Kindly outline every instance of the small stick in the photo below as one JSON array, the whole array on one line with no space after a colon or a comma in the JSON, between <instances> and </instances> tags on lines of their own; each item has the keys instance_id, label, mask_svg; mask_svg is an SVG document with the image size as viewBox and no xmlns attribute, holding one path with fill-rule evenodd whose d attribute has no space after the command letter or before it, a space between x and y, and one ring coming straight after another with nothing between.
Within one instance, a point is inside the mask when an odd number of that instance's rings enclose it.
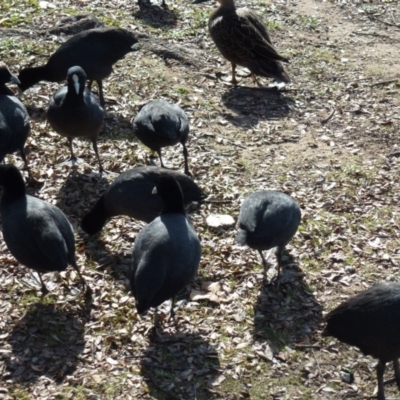
<instances>
[{"instance_id":1,"label":"small stick","mask_svg":"<svg viewBox=\"0 0 400 400\"><path fill-rule=\"evenodd\" d=\"M373 82L370 86L372 87L377 86L384 85L396 82L398 82L398 79L391 79L393 80L381 81L374 83Z\"/></svg>"},{"instance_id":2,"label":"small stick","mask_svg":"<svg viewBox=\"0 0 400 400\"><path fill-rule=\"evenodd\" d=\"M369 19L378 21L379 22L380 22L389 26L393 26L399 28L400 28L400 25L395 23L391 23L381 19L373 16L371 15L367 15Z\"/></svg>"},{"instance_id":3,"label":"small stick","mask_svg":"<svg viewBox=\"0 0 400 400\"><path fill-rule=\"evenodd\" d=\"M317 365L317 368L319 372L319 376L322 376L322 374L318 360L313 349L311 349L313 355Z\"/></svg>"},{"instance_id":4,"label":"small stick","mask_svg":"<svg viewBox=\"0 0 400 400\"><path fill-rule=\"evenodd\" d=\"M379 34L375 32L370 33L366 32L363 32L355 31L353 32L359 35L366 36L371 36L384 38L392 40L396 40L393 37L386 35Z\"/></svg>"},{"instance_id":5,"label":"small stick","mask_svg":"<svg viewBox=\"0 0 400 400\"><path fill-rule=\"evenodd\" d=\"M318 344L297 344L296 343L295 348L306 348L319 349L322 347Z\"/></svg>"},{"instance_id":6,"label":"small stick","mask_svg":"<svg viewBox=\"0 0 400 400\"><path fill-rule=\"evenodd\" d=\"M214 204L227 204L232 203L233 200L202 200L201 203Z\"/></svg>"},{"instance_id":7,"label":"small stick","mask_svg":"<svg viewBox=\"0 0 400 400\"><path fill-rule=\"evenodd\" d=\"M325 123L329 122L330 118L331 120L334 115L336 110L335 108L331 111L330 115L326 118L320 121L322 125L323 124L327 124Z\"/></svg>"}]
</instances>

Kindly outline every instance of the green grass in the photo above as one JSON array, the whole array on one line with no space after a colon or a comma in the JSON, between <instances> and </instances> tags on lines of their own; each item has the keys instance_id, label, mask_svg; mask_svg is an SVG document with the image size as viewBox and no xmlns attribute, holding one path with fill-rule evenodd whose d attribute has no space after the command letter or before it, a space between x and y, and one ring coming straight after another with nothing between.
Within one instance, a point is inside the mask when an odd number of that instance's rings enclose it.
<instances>
[{"instance_id":1,"label":"green grass","mask_svg":"<svg viewBox=\"0 0 400 400\"><path fill-rule=\"evenodd\" d=\"M15 384L14 388L10 391L9 395L10 393L11 398L21 400L30 400L32 399L32 395L30 390L29 389L29 388L24 389L24 385L20 384Z\"/></svg>"},{"instance_id":2,"label":"green grass","mask_svg":"<svg viewBox=\"0 0 400 400\"><path fill-rule=\"evenodd\" d=\"M300 22L306 29L311 30L315 30L320 24L319 20L317 18L309 16L299 16Z\"/></svg>"},{"instance_id":3,"label":"green grass","mask_svg":"<svg viewBox=\"0 0 400 400\"><path fill-rule=\"evenodd\" d=\"M266 21L265 20L265 24L267 29L269 33L273 33L277 31L282 29L282 27L281 23L275 20L271 19Z\"/></svg>"},{"instance_id":4,"label":"green grass","mask_svg":"<svg viewBox=\"0 0 400 400\"><path fill-rule=\"evenodd\" d=\"M2 15L0 26L10 28L15 28L21 25L25 25L29 23L38 15L40 11L39 4L39 0L22 0L20 1L14 1L0 2L0 11Z\"/></svg>"}]
</instances>

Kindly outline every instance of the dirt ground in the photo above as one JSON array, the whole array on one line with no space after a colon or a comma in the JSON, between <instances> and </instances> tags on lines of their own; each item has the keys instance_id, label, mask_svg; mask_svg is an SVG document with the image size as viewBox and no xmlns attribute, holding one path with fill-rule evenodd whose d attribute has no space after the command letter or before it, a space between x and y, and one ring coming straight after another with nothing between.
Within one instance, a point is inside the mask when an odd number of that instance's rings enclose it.
<instances>
[{"instance_id":1,"label":"dirt ground","mask_svg":"<svg viewBox=\"0 0 400 400\"><path fill-rule=\"evenodd\" d=\"M285 68L293 81L280 91L269 87L270 80L261 78L259 87L239 69L240 82L236 87L229 82L230 64L218 53L208 34L207 20L216 3L196 5L178 0L167 0L168 11L155 4L143 10L130 1L69 1L5 0L0 2L0 59L15 73L25 66L42 64L65 38L48 32L64 17L86 13L98 18L101 23L148 34L152 40L142 40L141 49L115 64L114 72L104 83L107 116L98 146L106 174L100 178L90 142L74 140L77 155L84 160L75 170L63 163L68 157L67 141L51 130L44 116L50 95L61 85L43 82L26 91L22 98L30 113L32 129L28 142L30 166L41 186L28 188L28 192L61 207L75 227L78 265L95 293L89 317L79 290L67 291L62 282L72 286L78 281L73 269L58 275L48 274L43 277L51 293L42 300L28 270L16 262L0 239L0 399L346 399L364 399L376 395L376 361L331 338L321 338L324 314L345 299L381 281L398 281L400 255L399 214L400 42L400 10L398 1L359 0L264 0L237 1L238 6L249 6L264 18L278 51L292 60ZM80 220L118 173L148 162L149 152L133 135L130 121L145 102L160 98L180 104L190 118L189 164L195 180L213 200L190 215L202 242L202 261L195 281L179 298L176 322L163 321L160 336L150 335L154 313L138 317L127 279L134 239L145 224L125 217L112 219L98 236L88 236L79 228ZM293 195L303 211L299 231L287 249L281 283L262 285L262 265L255 251L235 245L236 227L214 229L205 223L209 214L228 214L237 220L241 203L247 194L269 188ZM182 148L177 146L162 153L168 167L183 171ZM152 39L165 49L176 49L182 57L161 57ZM400 397L395 385L386 386L387 399ZM22 169L24 164L17 154L7 159ZM275 256L271 256L270 278L275 275ZM385 377L394 375L390 366Z\"/></svg>"}]
</instances>

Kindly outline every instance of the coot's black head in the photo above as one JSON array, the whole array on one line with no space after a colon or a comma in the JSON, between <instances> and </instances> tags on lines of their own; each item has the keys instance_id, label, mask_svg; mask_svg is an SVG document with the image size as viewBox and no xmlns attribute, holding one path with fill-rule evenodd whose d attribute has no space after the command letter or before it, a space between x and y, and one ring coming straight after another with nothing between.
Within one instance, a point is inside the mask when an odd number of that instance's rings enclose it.
<instances>
[{"instance_id":1,"label":"coot's black head","mask_svg":"<svg viewBox=\"0 0 400 400\"><path fill-rule=\"evenodd\" d=\"M10 82L18 84L20 83L19 79L14 75L10 73L9 69L5 66L0 66L0 83L8 83Z\"/></svg>"},{"instance_id":2,"label":"coot's black head","mask_svg":"<svg viewBox=\"0 0 400 400\"><path fill-rule=\"evenodd\" d=\"M162 213L185 213L183 199L183 195L182 190L179 184L176 179L172 176L167 175L160 178L159 182L157 183L153 193L157 193L160 197L162 201L163 205L163 209Z\"/></svg>"},{"instance_id":3,"label":"coot's black head","mask_svg":"<svg viewBox=\"0 0 400 400\"><path fill-rule=\"evenodd\" d=\"M6 193L11 191L15 195L25 195L25 184L22 176L19 170L13 165L6 164L8 165L0 165L0 186L4 187Z\"/></svg>"},{"instance_id":4,"label":"coot's black head","mask_svg":"<svg viewBox=\"0 0 400 400\"><path fill-rule=\"evenodd\" d=\"M78 95L82 94L84 90L87 77L85 71L79 66L75 66L68 69L67 77L68 87L68 92L72 91L74 94Z\"/></svg>"},{"instance_id":5,"label":"coot's black head","mask_svg":"<svg viewBox=\"0 0 400 400\"><path fill-rule=\"evenodd\" d=\"M4 66L0 66L0 94L8 94L6 95L14 94L4 85L7 83L14 83L19 84L20 82L18 78L15 75L11 74L7 67L3 65Z\"/></svg>"},{"instance_id":6,"label":"coot's black head","mask_svg":"<svg viewBox=\"0 0 400 400\"><path fill-rule=\"evenodd\" d=\"M28 67L21 70L20 71L18 75L19 83L19 88L21 92L23 92L35 84L39 81L40 81L40 75L38 71L41 71L37 68L32 68Z\"/></svg>"}]
</instances>

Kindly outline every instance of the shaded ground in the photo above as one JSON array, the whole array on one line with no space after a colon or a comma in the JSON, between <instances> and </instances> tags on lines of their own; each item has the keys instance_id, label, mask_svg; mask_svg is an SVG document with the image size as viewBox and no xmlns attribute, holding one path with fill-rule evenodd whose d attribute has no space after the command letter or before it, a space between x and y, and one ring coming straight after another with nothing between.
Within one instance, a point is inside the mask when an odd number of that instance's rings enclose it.
<instances>
[{"instance_id":1,"label":"shaded ground","mask_svg":"<svg viewBox=\"0 0 400 400\"><path fill-rule=\"evenodd\" d=\"M0 302L0 398L9 399L211 399L321 399L368 398L375 390L375 361L333 340L320 338L323 313L353 294L379 281L398 280L400 252L399 229L399 177L400 79L399 69L400 15L397 1L251 1L245 3L265 18L277 49L292 60L287 69L293 82L281 92L255 86L250 78L242 77L238 88L227 82L231 66L218 54L206 31L207 19L215 4L194 5L168 1L169 11L139 10L135 2L56 1L51 3L26 0L0 3L0 28L14 30L11 35L0 35L0 55L14 73L24 66L42 63L61 42L60 36L36 34L55 26L61 17L89 11L103 23L136 30L186 49L188 58L196 61L196 66L177 59L160 59L161 52L148 45L116 64L114 74L105 81L107 117L98 147L110 181L117 173L148 161L149 152L133 137L129 121L148 100L161 98L181 104L190 118L189 164L196 180L212 198L224 201L205 205L192 219L201 237L203 253L199 274L192 286L182 294L176 325L165 321L160 339L151 336L152 313L142 319L135 314L134 301L126 292L126 277L135 236L144 224L123 217L109 222L100 237L89 238L78 227L82 216L108 184L97 176L97 163L89 142L75 140L76 154L85 160L76 173L59 164L69 158L66 140L54 133L44 119L44 109L58 84L40 83L22 96L33 118L29 160L36 176L45 183L36 195L61 207L76 228L77 256L84 275L95 292L91 320L86 320L82 299L70 298L62 282L72 285L77 279L72 269L56 277L46 276L51 293L41 304L38 292L22 283L30 274L11 257L1 239ZM213 230L205 225L205 217L211 213L231 214L236 220L244 195L266 187L290 193L300 204L303 214L301 228L286 253L284 276L280 288L262 285L262 269L257 253L234 245L235 229ZM162 152L168 166L184 171L181 146ZM349 385L342 380L343 371L354 373L355 381ZM399 396L394 386L386 387L388 397ZM9 159L22 168L22 160L15 155Z\"/></svg>"}]
</instances>

